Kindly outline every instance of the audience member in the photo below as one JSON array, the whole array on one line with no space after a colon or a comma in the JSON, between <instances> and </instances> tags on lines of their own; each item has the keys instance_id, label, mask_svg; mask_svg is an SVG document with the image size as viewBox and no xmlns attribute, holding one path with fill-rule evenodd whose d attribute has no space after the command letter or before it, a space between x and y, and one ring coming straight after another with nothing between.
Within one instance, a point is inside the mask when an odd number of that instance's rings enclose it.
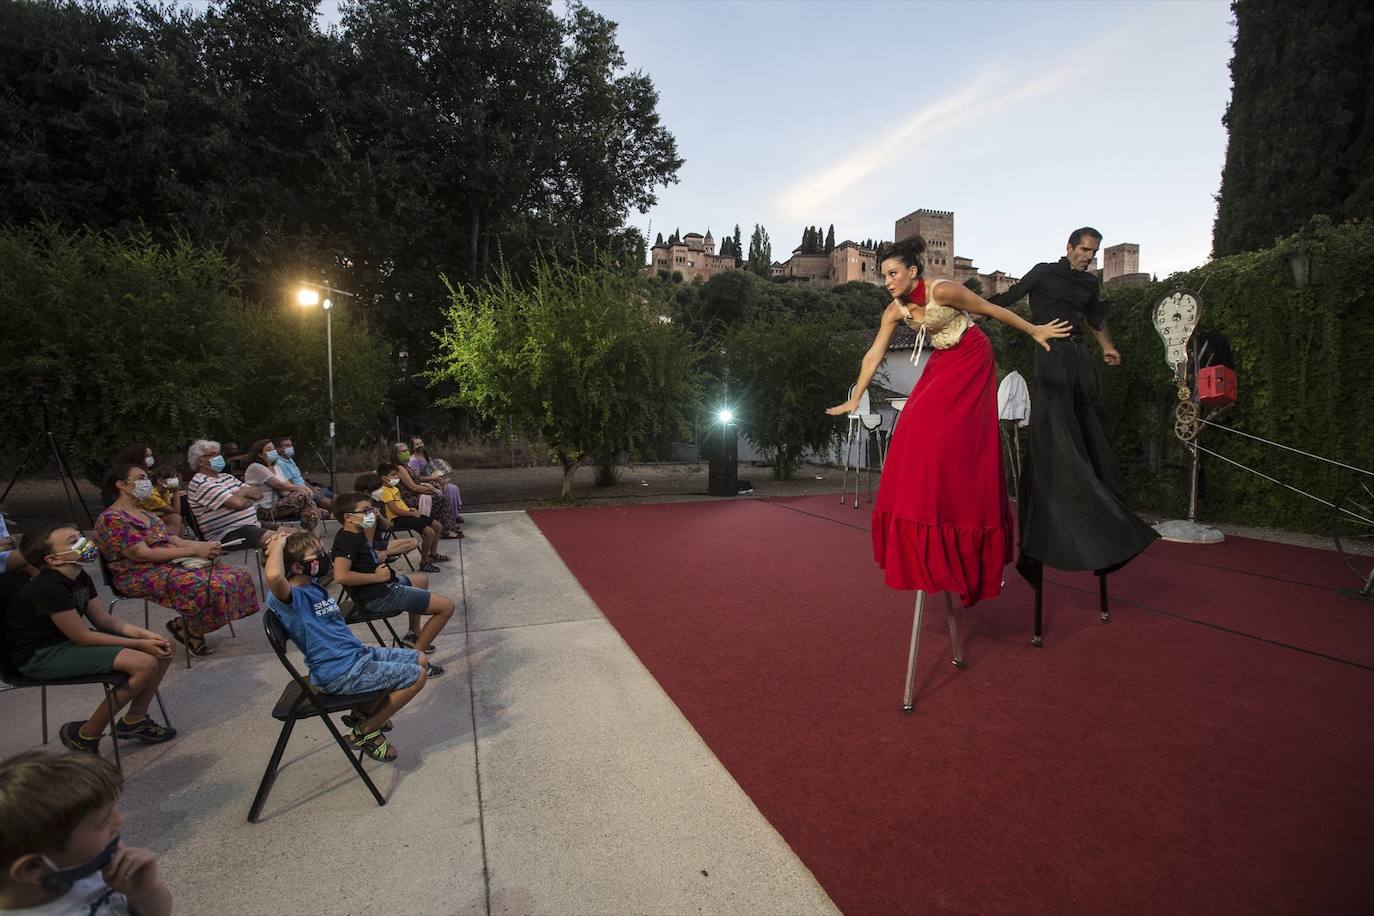
<instances>
[{"instance_id":1,"label":"audience member","mask_svg":"<svg viewBox=\"0 0 1374 916\"><path fill-rule=\"evenodd\" d=\"M170 916L173 896L158 874L156 857L150 850L124 845L119 831L124 821L117 810L124 783L118 769L103 759L92 755L36 751L19 754L0 763L0 895L0 911L45 916Z\"/></svg>"},{"instance_id":2,"label":"audience member","mask_svg":"<svg viewBox=\"0 0 1374 916\"><path fill-rule=\"evenodd\" d=\"M454 510L456 523L461 523L462 497L458 486L449 480L450 466L438 459L431 459L428 454L422 436L413 436L409 441L410 457L406 463L414 478L419 481L441 489L445 497Z\"/></svg>"},{"instance_id":3,"label":"audience member","mask_svg":"<svg viewBox=\"0 0 1374 916\"><path fill-rule=\"evenodd\" d=\"M385 516L395 530L415 532L421 540L420 572L438 572L437 562L449 561L450 557L434 552L442 533L438 522L410 507L401 498L397 465L387 463L379 466L377 474L382 480L381 488L370 495L382 505Z\"/></svg>"},{"instance_id":4,"label":"audience member","mask_svg":"<svg viewBox=\"0 0 1374 916\"><path fill-rule=\"evenodd\" d=\"M258 521L256 504L262 493L258 488L244 484L231 475L224 472L225 460L219 443L212 440L196 440L188 450L188 464L193 473L187 492L187 498L202 534L206 539L229 542L241 539L247 546L258 547L264 531Z\"/></svg>"},{"instance_id":5,"label":"audience member","mask_svg":"<svg viewBox=\"0 0 1374 916\"><path fill-rule=\"evenodd\" d=\"M421 574L398 575L378 554L370 542L370 529L376 522L376 513L366 495L341 496L336 502L335 515L342 527L335 537L332 551L334 580L347 587L355 598L374 612L402 610L408 613L409 631L406 635L407 643L430 650L434 639L451 618L455 608L454 602L447 597L428 592L429 577ZM431 664L430 676L438 676L443 670ZM430 617L421 628L419 624L422 615Z\"/></svg>"},{"instance_id":6,"label":"audience member","mask_svg":"<svg viewBox=\"0 0 1374 916\"><path fill-rule=\"evenodd\" d=\"M397 467L401 486L408 497L407 503L421 509L419 497L430 496L431 504L427 514L440 524L443 538L459 538L463 536L458 526L458 514L440 489L430 484L417 480L411 473L408 463L411 457L409 449L404 443L397 443L394 447L394 461Z\"/></svg>"},{"instance_id":7,"label":"audience member","mask_svg":"<svg viewBox=\"0 0 1374 916\"><path fill-rule=\"evenodd\" d=\"M4 514L0 511L0 574L20 568L24 565L22 554L17 548L17 544L9 528Z\"/></svg>"},{"instance_id":8,"label":"audience member","mask_svg":"<svg viewBox=\"0 0 1374 916\"><path fill-rule=\"evenodd\" d=\"M391 728L390 718L418 694L428 678L443 672L429 663L426 655L417 649L364 646L346 624L336 600L317 581L326 573L327 556L318 538L306 531L287 535L276 531L268 539L266 572L270 610L276 613L305 657L311 684L326 694L348 694L384 690L389 692L369 708L353 710L344 720L351 728L350 745L381 761L393 761L399 752L383 734Z\"/></svg>"},{"instance_id":9,"label":"audience member","mask_svg":"<svg viewBox=\"0 0 1374 916\"><path fill-rule=\"evenodd\" d=\"M249 450L250 462L244 474L244 481L261 492L256 511L259 521L273 523L284 520L299 519L305 530L313 530L319 523L322 514L314 504L313 491L304 484L298 485L288 482L275 467L279 460L279 453L270 439L261 439L253 443Z\"/></svg>"},{"instance_id":10,"label":"audience member","mask_svg":"<svg viewBox=\"0 0 1374 916\"><path fill-rule=\"evenodd\" d=\"M107 563L116 589L124 595L149 599L182 615L166 624L171 635L199 657L214 652L206 645L205 634L222 628L228 621L256 614L260 608L251 572L245 568L215 564L221 552L220 543L189 540L171 534L159 518L138 507L139 495L152 487L144 469L134 465L114 466L106 475L106 486L119 494L114 503L98 517L93 536Z\"/></svg>"},{"instance_id":11,"label":"audience member","mask_svg":"<svg viewBox=\"0 0 1374 916\"><path fill-rule=\"evenodd\" d=\"M150 470L157 464L152 447L145 443L135 443L123 449L114 455L106 466L125 464L137 464ZM102 506L109 506L117 494L101 489Z\"/></svg>"},{"instance_id":12,"label":"audience member","mask_svg":"<svg viewBox=\"0 0 1374 916\"><path fill-rule=\"evenodd\" d=\"M126 713L114 722L103 698L87 721L68 722L59 729L59 738L68 749L98 754L105 727L111 726L113 739L135 739L147 743L159 743L175 736L175 730L153 721L147 710L173 656L169 640L111 616L82 565L97 560L97 548L71 524L45 527L24 538L22 549L26 562L40 571L16 593L3 614L11 660L23 675L39 680L96 675L116 671L129 675L128 683L114 692L115 708L129 707Z\"/></svg>"},{"instance_id":13,"label":"audience member","mask_svg":"<svg viewBox=\"0 0 1374 916\"><path fill-rule=\"evenodd\" d=\"M277 440L279 458L275 469L291 483L300 486L306 486L311 489L316 505L327 510L331 508L335 494L329 488L314 484L305 480L295 459L295 450L293 438L288 436Z\"/></svg>"}]
</instances>

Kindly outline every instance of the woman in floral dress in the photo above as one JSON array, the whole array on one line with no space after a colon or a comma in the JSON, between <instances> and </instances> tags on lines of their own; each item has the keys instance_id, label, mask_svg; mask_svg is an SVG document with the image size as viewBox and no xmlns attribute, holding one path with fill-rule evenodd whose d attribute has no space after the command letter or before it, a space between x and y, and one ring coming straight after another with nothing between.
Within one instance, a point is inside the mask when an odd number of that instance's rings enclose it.
<instances>
[{"instance_id":1,"label":"woman in floral dress","mask_svg":"<svg viewBox=\"0 0 1374 916\"><path fill-rule=\"evenodd\" d=\"M106 475L105 486L117 494L115 501L98 518L93 536L107 564L116 589L129 597L147 598L182 615L166 624L170 634L198 656L213 652L205 643L205 634L222 628L228 621L256 614L261 609L251 573L245 568L215 564L220 552L220 543L189 540L173 536L158 517L139 508L138 503L153 486L145 466L127 464L114 466ZM176 561L191 557L208 564L195 569Z\"/></svg>"}]
</instances>

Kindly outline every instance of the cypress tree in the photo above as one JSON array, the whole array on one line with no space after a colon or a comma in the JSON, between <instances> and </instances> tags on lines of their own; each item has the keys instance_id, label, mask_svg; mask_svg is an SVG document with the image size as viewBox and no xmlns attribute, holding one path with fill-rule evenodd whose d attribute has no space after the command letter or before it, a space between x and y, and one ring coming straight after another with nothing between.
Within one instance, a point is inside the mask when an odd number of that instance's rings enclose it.
<instances>
[{"instance_id":1,"label":"cypress tree","mask_svg":"<svg viewBox=\"0 0 1374 916\"><path fill-rule=\"evenodd\" d=\"M1218 257L1272 245L1275 238L1298 231L1314 214L1326 214L1336 221L1374 217L1374 54L1374 7L1355 0L1316 0L1298 5L1284 0L1237 0L1232 5L1238 27L1231 67L1233 92L1224 120L1229 135L1214 228L1214 255Z\"/></svg>"}]
</instances>

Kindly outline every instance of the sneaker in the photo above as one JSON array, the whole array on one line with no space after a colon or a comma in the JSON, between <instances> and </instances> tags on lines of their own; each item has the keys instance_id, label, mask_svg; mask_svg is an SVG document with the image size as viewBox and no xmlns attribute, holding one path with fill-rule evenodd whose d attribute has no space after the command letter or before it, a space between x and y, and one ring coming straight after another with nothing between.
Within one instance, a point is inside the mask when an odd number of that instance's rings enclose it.
<instances>
[{"instance_id":1,"label":"sneaker","mask_svg":"<svg viewBox=\"0 0 1374 916\"><path fill-rule=\"evenodd\" d=\"M174 728L164 726L156 722L149 716L145 716L142 720L131 725L124 722L122 717L116 720L113 732L115 737L119 739L131 739L150 744L160 743L176 737L177 733Z\"/></svg>"},{"instance_id":2,"label":"sneaker","mask_svg":"<svg viewBox=\"0 0 1374 916\"><path fill-rule=\"evenodd\" d=\"M420 648L415 645L418 636L413 632L407 632L402 638L402 644L404 648L415 649ZM432 644L422 650L429 653L434 651L434 645Z\"/></svg>"},{"instance_id":3,"label":"sneaker","mask_svg":"<svg viewBox=\"0 0 1374 916\"><path fill-rule=\"evenodd\" d=\"M65 723L59 730L59 737L61 744L69 750L99 755L100 736L89 740L80 734L80 729L85 724L82 720Z\"/></svg>"},{"instance_id":4,"label":"sneaker","mask_svg":"<svg viewBox=\"0 0 1374 916\"><path fill-rule=\"evenodd\" d=\"M430 662L427 667L427 673L429 678L435 678L441 676L444 672L444 668L443 668Z\"/></svg>"}]
</instances>

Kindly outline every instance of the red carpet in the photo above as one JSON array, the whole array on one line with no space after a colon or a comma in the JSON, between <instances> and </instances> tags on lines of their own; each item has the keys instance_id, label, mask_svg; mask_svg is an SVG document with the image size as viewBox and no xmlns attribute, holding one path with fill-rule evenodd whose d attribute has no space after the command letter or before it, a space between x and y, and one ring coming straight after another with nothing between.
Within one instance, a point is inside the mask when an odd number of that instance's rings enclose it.
<instances>
[{"instance_id":1,"label":"red carpet","mask_svg":"<svg viewBox=\"0 0 1374 916\"><path fill-rule=\"evenodd\" d=\"M952 669L942 599L926 614L914 715L899 712L913 596L887 590L870 558L866 510L841 509L832 496L773 502L750 500L543 511L530 513L578 579L732 774L846 913L1365 913L1374 901L1374 669L1373 609L1332 593L1321 552L1235 541L1227 550L1159 544L1112 582L1118 600L1109 626L1098 623L1092 578L1056 574L1046 613L1047 648L1030 647L1030 592L1010 569L1004 595L958 614L970 668ZM1179 566L1188 571L1183 585L1166 580Z\"/></svg>"}]
</instances>

